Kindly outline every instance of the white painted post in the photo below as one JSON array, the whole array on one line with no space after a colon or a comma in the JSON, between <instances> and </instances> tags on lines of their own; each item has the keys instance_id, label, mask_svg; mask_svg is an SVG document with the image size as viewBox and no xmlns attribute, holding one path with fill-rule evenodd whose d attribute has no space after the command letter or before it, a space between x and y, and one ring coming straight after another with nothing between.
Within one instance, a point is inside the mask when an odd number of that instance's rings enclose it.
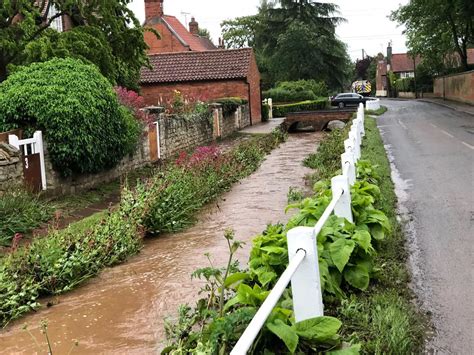
<instances>
[{"instance_id":1,"label":"white painted post","mask_svg":"<svg viewBox=\"0 0 474 355\"><path fill-rule=\"evenodd\" d=\"M353 149L356 163L360 158L360 146L358 137L359 135L355 131L351 130L349 134L349 139L352 143L353 141Z\"/></svg>"},{"instance_id":2,"label":"white painted post","mask_svg":"<svg viewBox=\"0 0 474 355\"><path fill-rule=\"evenodd\" d=\"M347 169L347 173L348 181L351 186L355 184L356 178L356 173L354 155L350 152L346 152L341 155L342 170L344 173L345 169Z\"/></svg>"},{"instance_id":3,"label":"white painted post","mask_svg":"<svg viewBox=\"0 0 474 355\"><path fill-rule=\"evenodd\" d=\"M18 149L20 149L19 140L18 136L14 135L10 135L8 136L9 142L9 144L13 146Z\"/></svg>"},{"instance_id":4,"label":"white painted post","mask_svg":"<svg viewBox=\"0 0 474 355\"><path fill-rule=\"evenodd\" d=\"M316 237L313 227L297 227L288 231L287 238L289 258L290 262L300 248L306 252L305 257L291 279L294 312L296 322L302 321L319 316L323 316L323 305L320 278L318 256Z\"/></svg>"},{"instance_id":5,"label":"white painted post","mask_svg":"<svg viewBox=\"0 0 474 355\"><path fill-rule=\"evenodd\" d=\"M336 216L345 218L352 223L353 219L351 206L351 202L350 187L348 177L341 175L331 178L331 184L332 192L334 196L342 189L343 193L340 198L336 205L335 204L334 212Z\"/></svg>"},{"instance_id":6,"label":"white painted post","mask_svg":"<svg viewBox=\"0 0 474 355\"><path fill-rule=\"evenodd\" d=\"M161 159L161 144L160 131L160 127L159 122L158 120L154 122L155 127L156 125L157 143L157 155L158 159Z\"/></svg>"},{"instance_id":7,"label":"white painted post","mask_svg":"<svg viewBox=\"0 0 474 355\"><path fill-rule=\"evenodd\" d=\"M269 119L272 119L273 117L273 105L272 98L270 98L268 99L269 113Z\"/></svg>"},{"instance_id":8,"label":"white painted post","mask_svg":"<svg viewBox=\"0 0 474 355\"><path fill-rule=\"evenodd\" d=\"M349 152L354 155L354 144L352 140L348 138L344 142L345 152ZM354 156L354 160L355 162L355 158Z\"/></svg>"},{"instance_id":9,"label":"white painted post","mask_svg":"<svg viewBox=\"0 0 474 355\"><path fill-rule=\"evenodd\" d=\"M40 156L41 180L42 178L42 189L45 190L47 189L46 176L45 164L43 140L41 131L36 131L33 135L33 137L36 141L35 146L35 150Z\"/></svg>"}]
</instances>

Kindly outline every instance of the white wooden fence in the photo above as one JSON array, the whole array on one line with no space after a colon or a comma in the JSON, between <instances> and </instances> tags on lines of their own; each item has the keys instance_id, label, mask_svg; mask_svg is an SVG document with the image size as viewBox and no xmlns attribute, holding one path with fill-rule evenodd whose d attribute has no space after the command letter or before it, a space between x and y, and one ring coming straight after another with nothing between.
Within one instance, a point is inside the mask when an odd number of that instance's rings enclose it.
<instances>
[{"instance_id":1,"label":"white wooden fence","mask_svg":"<svg viewBox=\"0 0 474 355\"><path fill-rule=\"evenodd\" d=\"M353 120L348 139L344 141L345 151L341 156L342 174L331 179L332 191L332 200L314 227L297 227L288 231L287 237L289 260L289 265L263 303L233 349L230 355L244 355L252 345L265 322L291 280L295 320L298 322L323 315L324 310L320 280L317 245L316 239L324 224L332 213L353 222L351 203L350 188L356 180L356 164L361 155L361 144L362 138L365 134L364 125L364 106L360 104L357 114L357 118Z\"/></svg>"},{"instance_id":2,"label":"white wooden fence","mask_svg":"<svg viewBox=\"0 0 474 355\"><path fill-rule=\"evenodd\" d=\"M42 190L46 190L46 173L45 166L44 151L43 140L41 131L36 131L31 138L25 139L21 139L16 135L8 135L9 144L15 147L21 151L25 164L25 168L28 168L28 160L27 156L33 154L39 154L40 160L41 180L41 184Z\"/></svg>"}]
</instances>

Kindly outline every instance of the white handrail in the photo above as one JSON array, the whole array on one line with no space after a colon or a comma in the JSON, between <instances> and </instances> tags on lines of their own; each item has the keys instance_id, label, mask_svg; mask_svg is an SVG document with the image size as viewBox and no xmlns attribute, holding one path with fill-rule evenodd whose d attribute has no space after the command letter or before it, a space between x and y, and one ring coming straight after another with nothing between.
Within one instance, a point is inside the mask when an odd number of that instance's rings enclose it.
<instances>
[{"instance_id":1,"label":"white handrail","mask_svg":"<svg viewBox=\"0 0 474 355\"><path fill-rule=\"evenodd\" d=\"M361 138L365 135L364 124L364 108L361 103L358 108L357 119L353 123L348 139L344 141L345 151L341 156L342 170L342 175L331 178L332 199L314 227L296 227L287 232L287 237L290 263L249 324L233 349L230 355L242 355L246 354L289 283L291 280L293 292L295 317L297 322L317 316L323 315L322 295L319 277L317 242L317 236L332 213L353 222L351 203L350 188L355 182L355 165L360 157Z\"/></svg>"},{"instance_id":2,"label":"white handrail","mask_svg":"<svg viewBox=\"0 0 474 355\"><path fill-rule=\"evenodd\" d=\"M246 353L250 347L263 326L266 320L275 306L288 285L293 275L303 260L306 254L306 250L299 249L294 257L290 262L287 268L261 306L247 327L237 343L231 352L231 355L242 355Z\"/></svg>"}]
</instances>

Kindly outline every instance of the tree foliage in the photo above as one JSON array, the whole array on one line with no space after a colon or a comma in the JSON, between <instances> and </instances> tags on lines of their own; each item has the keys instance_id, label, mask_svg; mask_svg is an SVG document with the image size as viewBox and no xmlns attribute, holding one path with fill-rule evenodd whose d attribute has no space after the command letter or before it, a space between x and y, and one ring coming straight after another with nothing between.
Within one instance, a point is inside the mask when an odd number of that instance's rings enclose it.
<instances>
[{"instance_id":1,"label":"tree foliage","mask_svg":"<svg viewBox=\"0 0 474 355\"><path fill-rule=\"evenodd\" d=\"M429 65L439 71L446 66L461 66L464 70L468 70L467 49L474 44L474 29L473 25L474 9L474 2L470 0L412 0L406 5L402 6L391 14L391 19L405 25L410 51L415 54L420 54ZM459 55L458 59L453 54Z\"/></svg>"},{"instance_id":2,"label":"tree foliage","mask_svg":"<svg viewBox=\"0 0 474 355\"><path fill-rule=\"evenodd\" d=\"M44 132L48 150L54 168L64 176L68 176L74 173L93 173L113 167L127 154L133 152L137 142L141 126L129 110L119 104L116 93L110 83L100 73L95 66L85 64L75 59L61 59L57 58L46 62L31 64L12 74L0 86L0 131L15 128L22 128L27 131L39 129Z\"/></svg>"},{"instance_id":3,"label":"tree foliage","mask_svg":"<svg viewBox=\"0 0 474 355\"><path fill-rule=\"evenodd\" d=\"M25 0L3 1L0 10L0 42L2 50L0 54L0 81L5 80L9 73L13 72L17 66L25 65L38 61L46 61L54 57L71 57L80 59L88 63L95 63L104 75L114 84L136 89L141 67L147 63L146 50L143 34L143 30L133 13L127 6L130 0L94 0L90 1L74 0L43 0L37 1ZM73 29L65 32L59 32L49 27L53 20L66 14L71 18ZM54 6L57 11L55 15L47 19L43 16L46 6Z\"/></svg>"},{"instance_id":4,"label":"tree foliage","mask_svg":"<svg viewBox=\"0 0 474 355\"><path fill-rule=\"evenodd\" d=\"M270 86L279 81L306 79L324 80L331 89L340 88L347 83L350 65L345 44L340 41L335 34L335 28L343 19L334 15L338 9L335 4L317 2L313 0L275 0L262 2L257 15L242 17L222 23L223 37L227 47L236 48L250 46L255 49L257 59L262 76L266 86Z\"/></svg>"}]
</instances>

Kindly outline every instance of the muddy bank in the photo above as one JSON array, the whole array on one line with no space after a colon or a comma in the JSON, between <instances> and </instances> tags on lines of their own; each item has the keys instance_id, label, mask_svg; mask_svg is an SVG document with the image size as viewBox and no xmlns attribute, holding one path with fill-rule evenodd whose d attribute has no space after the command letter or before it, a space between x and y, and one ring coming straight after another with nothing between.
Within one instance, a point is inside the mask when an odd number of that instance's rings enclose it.
<instances>
[{"instance_id":1,"label":"muddy bank","mask_svg":"<svg viewBox=\"0 0 474 355\"><path fill-rule=\"evenodd\" d=\"M235 230L237 238L248 243L238 255L242 263L246 263L252 237L262 231L268 222L287 221L284 211L287 200L287 193L290 186L303 186L305 174L309 172L301 163L305 156L314 151L316 142L320 139L322 133L307 133L290 136L289 140L271 153L260 168L200 214L198 223L186 232L164 236L147 242L143 251L127 263L105 271L82 287L65 295L52 299L56 305L26 317L0 332L0 353L31 353L38 350L28 334L20 328L26 321L35 336L41 337L37 328L41 319L47 319L49 323L48 333L53 343L53 352L67 354L75 338L80 342L74 352L84 354L108 353L147 354L162 348L164 338L163 317L175 315L179 304L194 301L200 285L198 281L190 281L190 274L195 268L208 265L204 253L211 252L217 266L223 264L227 256L226 243L222 236L225 229L230 227Z\"/></svg>"}]
</instances>

